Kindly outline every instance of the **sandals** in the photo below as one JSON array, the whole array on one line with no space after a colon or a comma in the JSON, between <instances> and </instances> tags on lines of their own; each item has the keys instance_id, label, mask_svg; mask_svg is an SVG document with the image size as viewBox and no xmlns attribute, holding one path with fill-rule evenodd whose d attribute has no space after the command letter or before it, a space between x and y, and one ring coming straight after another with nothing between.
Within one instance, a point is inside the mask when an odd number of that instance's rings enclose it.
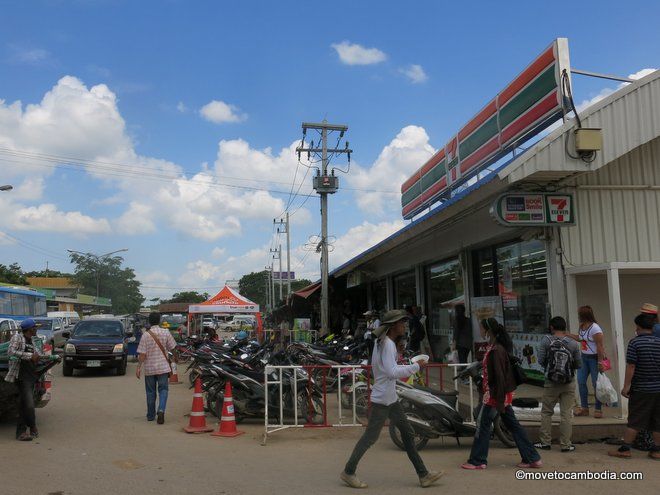
<instances>
[{"instance_id":1,"label":"sandals","mask_svg":"<svg viewBox=\"0 0 660 495\"><path fill-rule=\"evenodd\" d=\"M596 410L595 409L593 418L598 419L603 418L603 414L601 410Z\"/></svg>"}]
</instances>

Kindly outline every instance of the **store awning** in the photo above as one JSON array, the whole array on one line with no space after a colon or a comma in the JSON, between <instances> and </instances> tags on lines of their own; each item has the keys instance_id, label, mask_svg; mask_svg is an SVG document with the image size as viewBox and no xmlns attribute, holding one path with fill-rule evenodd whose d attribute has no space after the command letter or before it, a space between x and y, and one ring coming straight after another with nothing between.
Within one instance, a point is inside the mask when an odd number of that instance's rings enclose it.
<instances>
[{"instance_id":1,"label":"store awning","mask_svg":"<svg viewBox=\"0 0 660 495\"><path fill-rule=\"evenodd\" d=\"M306 299L310 296L315 292L321 288L321 284L319 282L312 284L300 290L293 293L293 295Z\"/></svg>"}]
</instances>

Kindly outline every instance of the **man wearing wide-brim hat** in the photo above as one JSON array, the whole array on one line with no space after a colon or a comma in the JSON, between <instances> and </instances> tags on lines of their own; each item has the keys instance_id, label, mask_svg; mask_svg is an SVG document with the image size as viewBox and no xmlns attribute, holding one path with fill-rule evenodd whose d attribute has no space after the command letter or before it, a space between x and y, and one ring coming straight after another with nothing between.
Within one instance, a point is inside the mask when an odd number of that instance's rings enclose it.
<instances>
[{"instance_id":1,"label":"man wearing wide-brim hat","mask_svg":"<svg viewBox=\"0 0 660 495\"><path fill-rule=\"evenodd\" d=\"M377 339L372 356L372 370L374 378L374 384L371 390L371 412L366 430L356 445L340 477L351 488L366 488L367 484L359 480L355 474L359 461L369 448L376 442L387 419L399 429L408 455L417 473L422 487L428 487L441 477L442 473L427 470L415 447L414 434L401 405L397 400L396 380L407 377L416 372L426 365L426 361L419 361L410 365L398 365L396 346L394 340L405 333L405 323L408 317L407 312L400 310L393 310L383 314L380 326L372 332Z\"/></svg>"},{"instance_id":2,"label":"man wearing wide-brim hat","mask_svg":"<svg viewBox=\"0 0 660 495\"><path fill-rule=\"evenodd\" d=\"M644 303L641 308L641 313L650 315L655 318L655 322L653 328L653 335L660 338L660 324L658 316L659 312L658 310L658 306L650 303Z\"/></svg>"}]
</instances>

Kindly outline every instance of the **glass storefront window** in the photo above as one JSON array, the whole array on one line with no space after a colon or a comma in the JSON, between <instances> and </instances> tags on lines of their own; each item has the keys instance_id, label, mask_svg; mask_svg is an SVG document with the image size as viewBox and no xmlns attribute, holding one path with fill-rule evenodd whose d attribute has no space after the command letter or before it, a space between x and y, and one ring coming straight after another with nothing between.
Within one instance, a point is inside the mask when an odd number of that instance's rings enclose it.
<instances>
[{"instance_id":1,"label":"glass storefront window","mask_svg":"<svg viewBox=\"0 0 660 495\"><path fill-rule=\"evenodd\" d=\"M414 270L394 277L394 308L390 309L401 309L405 306L412 306L416 305L416 283Z\"/></svg>"},{"instance_id":2,"label":"glass storefront window","mask_svg":"<svg viewBox=\"0 0 660 495\"><path fill-rule=\"evenodd\" d=\"M371 289L372 307L374 309L381 312L385 310L387 306L387 283L386 279L383 279L372 283Z\"/></svg>"},{"instance_id":3,"label":"glass storefront window","mask_svg":"<svg viewBox=\"0 0 660 495\"><path fill-rule=\"evenodd\" d=\"M453 333L453 309L456 304L464 302L464 289L462 269L459 260L455 259L427 267L426 274L429 317L427 327L430 335L451 337Z\"/></svg>"},{"instance_id":4,"label":"glass storefront window","mask_svg":"<svg viewBox=\"0 0 660 495\"><path fill-rule=\"evenodd\" d=\"M538 239L525 242L512 244L496 248L498 292L503 302L505 326L509 332L542 333L546 332L548 321L548 293L546 252L544 243Z\"/></svg>"}]
</instances>

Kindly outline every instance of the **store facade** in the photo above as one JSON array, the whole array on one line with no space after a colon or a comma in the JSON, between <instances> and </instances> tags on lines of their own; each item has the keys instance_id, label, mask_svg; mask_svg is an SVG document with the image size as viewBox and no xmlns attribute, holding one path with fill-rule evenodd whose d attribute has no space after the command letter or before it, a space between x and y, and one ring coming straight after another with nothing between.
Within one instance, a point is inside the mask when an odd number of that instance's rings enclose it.
<instances>
[{"instance_id":1,"label":"store facade","mask_svg":"<svg viewBox=\"0 0 660 495\"><path fill-rule=\"evenodd\" d=\"M331 281L350 273L360 273L360 279L369 286L368 309L383 310L418 304L427 316L427 327L436 360L443 361L452 339L456 304L464 304L472 320L475 342L481 339L477 321L490 315L500 319L513 337L516 352L528 369L540 370L536 357L538 343L547 330L550 316L565 316L573 333L577 331L577 306L589 303L606 330L606 350L615 364L615 386L619 386L625 367L625 343L634 336L633 317L643 302L660 303L660 202L660 72L655 72L607 97L581 114L582 126L601 129L603 146L592 161L586 162L566 154L566 140L571 138L576 126L571 119L525 151L468 186L388 238L331 272ZM562 194L574 203L574 220L564 225L507 224L496 220L493 208L500 197L521 192Z\"/></svg>"}]
</instances>

